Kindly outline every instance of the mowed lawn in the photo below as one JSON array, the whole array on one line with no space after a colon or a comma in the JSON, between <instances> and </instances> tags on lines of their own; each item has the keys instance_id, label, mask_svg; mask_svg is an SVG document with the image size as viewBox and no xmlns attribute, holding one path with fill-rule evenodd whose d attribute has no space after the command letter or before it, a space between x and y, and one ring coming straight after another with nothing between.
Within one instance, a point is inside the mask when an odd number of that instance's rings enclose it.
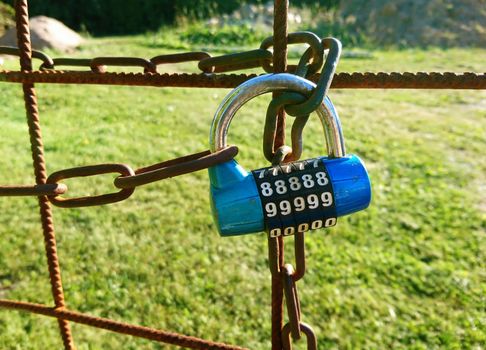
<instances>
[{"instance_id":1,"label":"mowed lawn","mask_svg":"<svg viewBox=\"0 0 486 350\"><path fill-rule=\"evenodd\" d=\"M486 91L364 90L331 90L330 94L341 116L348 152L357 154L366 161L374 189L370 209L339 220L337 227L307 234L308 273L298 285L304 321L314 327L321 349L483 349L486 342L486 245L485 241L486 181ZM262 350L270 348L270 274L267 264L267 240L264 233L231 238L220 238L213 224L209 204L207 171L202 171L138 188L132 197L121 203L98 207L74 209L53 208L67 307L81 312ZM48 172L78 166L109 162L126 163L135 168L207 149L209 129L214 112L228 90L57 85L37 85ZM0 297L52 304L36 198L0 198ZM399 51L373 51L371 58L343 58L337 71L485 71L486 49L427 50ZM33 184L28 135L20 85L1 83L0 88L0 184ZM0 349L58 349L62 347L55 319L0 308ZM240 147L239 162L248 169L266 166L261 150L264 116L270 96L260 97L245 105L232 124L229 140ZM73 324L73 333L78 349L169 349L173 347ZM76 56L129 55L148 57L176 51L150 46L150 37L91 39ZM66 180L70 196L113 192L113 174L90 178ZM305 129L305 158L325 155L323 133L315 117ZM196 63L164 66L162 71L195 71ZM287 238L287 261L292 262L292 238ZM5 67L12 69L18 65L8 60ZM303 340L296 348L305 349Z\"/></svg>"}]
</instances>

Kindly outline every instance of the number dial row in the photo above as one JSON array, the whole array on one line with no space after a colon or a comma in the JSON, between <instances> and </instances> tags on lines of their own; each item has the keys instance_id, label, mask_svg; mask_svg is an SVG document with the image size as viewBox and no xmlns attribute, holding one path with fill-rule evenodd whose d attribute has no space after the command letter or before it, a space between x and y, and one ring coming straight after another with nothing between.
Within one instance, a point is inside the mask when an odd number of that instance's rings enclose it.
<instances>
[{"instance_id":1,"label":"number dial row","mask_svg":"<svg viewBox=\"0 0 486 350\"><path fill-rule=\"evenodd\" d=\"M269 181L262 182L260 185L260 189L263 196L269 197L275 194L282 195L286 194L289 192L295 192L307 189L312 189L315 187L321 187L325 186L329 184L329 180L326 173L322 171L314 173L314 177L312 174L303 174L299 176L292 176L287 179L287 181L280 179L274 181L273 184Z\"/></svg>"},{"instance_id":2,"label":"number dial row","mask_svg":"<svg viewBox=\"0 0 486 350\"><path fill-rule=\"evenodd\" d=\"M304 161L266 168L253 171L254 178L256 182L262 203L265 219L265 225L268 232L274 236L295 234L297 232L304 232L310 229L333 226L336 222L336 212L331 182L328 177L327 170L321 159L312 159Z\"/></svg>"},{"instance_id":3,"label":"number dial row","mask_svg":"<svg viewBox=\"0 0 486 350\"><path fill-rule=\"evenodd\" d=\"M281 215L289 215L295 212L301 212L307 209L317 209L321 205L324 207L330 207L333 203L333 197L331 192L322 192L319 199L318 194L312 193L305 197L301 196L293 198L293 200L283 200L278 203L278 205L274 202L270 202L266 203L264 207L267 217L274 217L280 212Z\"/></svg>"},{"instance_id":4,"label":"number dial row","mask_svg":"<svg viewBox=\"0 0 486 350\"><path fill-rule=\"evenodd\" d=\"M331 227L336 225L338 219L333 217L325 220L316 220L309 223L300 223L297 227L291 226L283 228L275 228L270 230L269 233L270 237L288 236L293 235L296 233L306 232L312 230Z\"/></svg>"}]
</instances>

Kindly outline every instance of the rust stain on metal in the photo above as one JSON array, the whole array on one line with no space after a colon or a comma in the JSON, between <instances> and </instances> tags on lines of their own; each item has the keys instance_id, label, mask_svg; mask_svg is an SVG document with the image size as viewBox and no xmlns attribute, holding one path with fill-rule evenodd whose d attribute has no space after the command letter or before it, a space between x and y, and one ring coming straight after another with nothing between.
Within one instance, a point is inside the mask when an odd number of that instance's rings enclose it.
<instances>
[{"instance_id":1,"label":"rust stain on metal","mask_svg":"<svg viewBox=\"0 0 486 350\"><path fill-rule=\"evenodd\" d=\"M186 73L176 74L111 73L97 74L91 72L59 71L38 71L30 72L8 71L0 71L0 81L15 83L81 84L110 85L139 86L166 87L223 88L233 88L248 80L257 76L257 74L190 74ZM337 89L462 89L477 90L486 89L486 73L475 73L471 72L459 73L446 72L414 73L409 72L401 73L396 72L386 73L356 73L336 73L330 88ZM320 75L316 74L308 78L315 83L319 80Z\"/></svg>"}]
</instances>

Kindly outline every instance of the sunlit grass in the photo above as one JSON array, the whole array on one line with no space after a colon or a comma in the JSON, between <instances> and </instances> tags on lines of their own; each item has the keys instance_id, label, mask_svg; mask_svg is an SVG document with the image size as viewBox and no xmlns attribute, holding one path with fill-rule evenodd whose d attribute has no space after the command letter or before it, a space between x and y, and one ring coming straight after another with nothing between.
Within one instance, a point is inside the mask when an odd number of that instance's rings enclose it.
<instances>
[{"instance_id":1,"label":"sunlit grass","mask_svg":"<svg viewBox=\"0 0 486 350\"><path fill-rule=\"evenodd\" d=\"M307 240L308 272L299 286L304 321L315 327L321 349L480 349L486 341L485 302L486 289L485 256L486 93L477 91L355 90L336 90L329 93L341 115L348 151L359 155L367 162L373 186L373 201L369 210L341 219L335 229L310 233ZM268 349L270 336L270 282L264 234L230 238L218 237L209 209L207 173L203 171L139 188L131 198L122 203L102 207L54 210L65 291L69 308L96 315L246 346L252 349ZM228 90L211 89L153 88L59 85L38 85L38 91L48 173L68 167L110 162L128 163L135 168L206 149L212 115ZM35 198L0 198L0 297L51 304L51 297ZM434 50L373 51L370 58L342 60L338 71L484 71L485 50ZM30 150L20 85L1 84L0 184L33 183ZM37 349L62 348L55 320L0 309L0 349ZM236 117L228 138L241 149L237 159L248 169L266 166L260 147L268 95L248 103ZM76 56L126 55L148 57L176 50L148 45L150 38L146 36L91 40ZM170 347L73 324L78 349L164 349ZM67 180L70 195L112 192L111 177ZM306 128L304 158L324 154L321 129L314 117ZM197 71L195 62L163 67L164 71ZM8 60L5 67L15 69L16 63Z\"/></svg>"}]
</instances>

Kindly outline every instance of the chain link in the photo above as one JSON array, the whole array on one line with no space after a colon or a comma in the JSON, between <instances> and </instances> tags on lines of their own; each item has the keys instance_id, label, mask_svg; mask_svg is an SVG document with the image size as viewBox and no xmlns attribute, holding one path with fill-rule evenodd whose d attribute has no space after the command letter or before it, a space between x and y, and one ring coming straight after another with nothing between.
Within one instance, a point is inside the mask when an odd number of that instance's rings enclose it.
<instances>
[{"instance_id":1,"label":"chain link","mask_svg":"<svg viewBox=\"0 0 486 350\"><path fill-rule=\"evenodd\" d=\"M45 195L55 206L70 208L109 204L126 199L131 195L136 187L205 169L232 160L237 154L239 149L235 146L230 146L217 152L212 153L208 150L166 161L138 169L134 172L129 166L122 164L103 164L65 169L51 174L46 183L32 186L0 186L0 196L38 196ZM77 198L64 198L60 195L67 193L67 185L58 183L61 179L91 176L105 174L118 171L121 175L114 180L114 184L120 191L116 193L94 196L89 196Z\"/></svg>"},{"instance_id":2,"label":"chain link","mask_svg":"<svg viewBox=\"0 0 486 350\"><path fill-rule=\"evenodd\" d=\"M292 338L295 340L299 340L301 337L300 323L301 315L300 301L299 299L295 281L293 277L294 273L294 270L291 264L285 264L281 272L282 276L285 297L287 306L287 311Z\"/></svg>"},{"instance_id":3,"label":"chain link","mask_svg":"<svg viewBox=\"0 0 486 350\"><path fill-rule=\"evenodd\" d=\"M267 62L270 62L272 58L272 54L270 51L261 49L254 50L230 54L214 57L206 58L200 61L198 65L199 69L204 72L226 72L259 67Z\"/></svg>"},{"instance_id":4,"label":"chain link","mask_svg":"<svg viewBox=\"0 0 486 350\"><path fill-rule=\"evenodd\" d=\"M159 55L152 58L149 60L156 66L164 64L169 64L187 62L196 61L200 61L212 57L209 53L202 51L191 52L174 54ZM212 70L209 70L208 73L212 72Z\"/></svg>"},{"instance_id":5,"label":"chain link","mask_svg":"<svg viewBox=\"0 0 486 350\"><path fill-rule=\"evenodd\" d=\"M121 176L115 179L114 183L117 188L128 189L140 186L165 179L205 169L228 161L234 158L238 152L237 146L231 146L222 150L212 153L208 150L198 153L170 160L135 170L135 175Z\"/></svg>"},{"instance_id":6,"label":"chain link","mask_svg":"<svg viewBox=\"0 0 486 350\"><path fill-rule=\"evenodd\" d=\"M288 34L287 39L288 44L303 44L305 43L309 45L313 53L312 58L312 62L309 68L309 73L312 74L318 71L322 65L323 59L323 51L320 38L315 34L311 32L295 32ZM273 35L263 40L260 46L260 49L268 50L269 48L273 46L274 39ZM262 67L267 73L271 73L275 71L272 66L269 62L263 62Z\"/></svg>"},{"instance_id":7,"label":"chain link","mask_svg":"<svg viewBox=\"0 0 486 350\"><path fill-rule=\"evenodd\" d=\"M309 114L316 110L319 105L321 104L329 89L341 54L342 47L340 41L334 38L325 38L321 41L323 49L329 50L320 76L317 85L312 94L305 102L298 104L290 105L285 108L286 112L290 115L298 117L299 116Z\"/></svg>"},{"instance_id":8,"label":"chain link","mask_svg":"<svg viewBox=\"0 0 486 350\"><path fill-rule=\"evenodd\" d=\"M47 179L46 184L40 184L32 186L0 186L0 196L48 196L49 201L58 207L67 208L85 207L115 203L126 199L132 195L136 187L205 169L232 160L238 153L238 147L230 146L217 152L212 153L208 150L173 159L138 169L134 171L126 164L101 164L65 169L52 173ZM113 172L122 174L113 180L115 187L122 189L118 192L100 195L71 198L60 197L67 192L67 185L58 182L64 179L108 174Z\"/></svg>"},{"instance_id":9,"label":"chain link","mask_svg":"<svg viewBox=\"0 0 486 350\"><path fill-rule=\"evenodd\" d=\"M134 171L127 165L123 164L101 164L97 165L78 167L66 169L52 173L47 179L46 183L56 184L61 180L69 178L93 176L102 174L115 173L119 173L126 176L135 175ZM93 206L113 203L121 201L131 196L135 188L121 189L119 192L94 196L89 196L70 198L64 198L58 195L49 197L50 202L58 207L69 208Z\"/></svg>"},{"instance_id":10,"label":"chain link","mask_svg":"<svg viewBox=\"0 0 486 350\"><path fill-rule=\"evenodd\" d=\"M311 326L303 322L299 322L300 331L306 335L307 343L307 350L317 350L317 339L314 331ZM291 339L291 326L289 322L283 327L282 331L283 349L286 350L293 350Z\"/></svg>"},{"instance_id":11,"label":"chain link","mask_svg":"<svg viewBox=\"0 0 486 350\"><path fill-rule=\"evenodd\" d=\"M156 73L156 65L149 60L143 58L133 57L97 57L91 60L90 66L93 72L100 72L104 71L103 66L109 66L132 67L144 67L144 73Z\"/></svg>"},{"instance_id":12,"label":"chain link","mask_svg":"<svg viewBox=\"0 0 486 350\"><path fill-rule=\"evenodd\" d=\"M53 69L58 66L81 67L86 67L91 68L92 59L76 58L55 58L51 61L53 61L53 65L49 66L43 63L39 68L39 70L46 70ZM105 66L97 66L92 70L96 73L101 73L105 72Z\"/></svg>"},{"instance_id":13,"label":"chain link","mask_svg":"<svg viewBox=\"0 0 486 350\"><path fill-rule=\"evenodd\" d=\"M305 96L298 93L284 93L272 99L267 109L263 137L263 151L265 158L273 164L277 163L278 164L297 160L301 157L303 143L302 139L303 125L301 125L303 120L305 126L308 116L297 118L292 127L291 140L291 148L286 149L285 156L278 161L280 158L278 149L274 151L275 145L275 137L277 125L277 114L280 109L290 104L303 102L306 98ZM296 124L297 120L302 120Z\"/></svg>"},{"instance_id":14,"label":"chain link","mask_svg":"<svg viewBox=\"0 0 486 350\"><path fill-rule=\"evenodd\" d=\"M54 65L53 59L51 58L46 54L40 51L34 50L32 50L32 56L30 57L35 58L40 60L44 63L41 64L47 68L53 69ZM4 46L0 46L0 55L5 55L21 57L21 52L19 48L18 47Z\"/></svg>"}]
</instances>

